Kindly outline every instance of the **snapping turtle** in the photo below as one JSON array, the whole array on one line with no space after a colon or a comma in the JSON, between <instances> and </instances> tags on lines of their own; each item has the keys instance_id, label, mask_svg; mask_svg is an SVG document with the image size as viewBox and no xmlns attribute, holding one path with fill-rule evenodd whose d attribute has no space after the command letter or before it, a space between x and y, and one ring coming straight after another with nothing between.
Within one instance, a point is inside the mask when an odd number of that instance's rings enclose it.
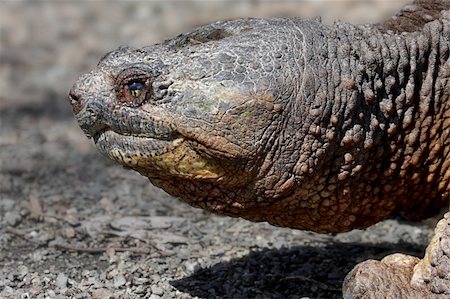
<instances>
[{"instance_id":1,"label":"snapping turtle","mask_svg":"<svg viewBox=\"0 0 450 299\"><path fill-rule=\"evenodd\" d=\"M70 102L80 126L87 136L92 138L100 151L115 161L148 177L153 184L195 206L217 213L294 228L326 233L336 233L369 226L397 212L414 221L429 216L450 203L450 1L423 0L406 7L392 19L379 24L356 26L339 22L331 26L316 21L293 18L242 19L212 23L157 45L141 48L121 47L105 55L94 70L80 77L70 92ZM396 254L379 261L368 261L357 266L346 278L343 289L345 298L450 298L450 213L441 221L423 259Z\"/></svg>"}]
</instances>

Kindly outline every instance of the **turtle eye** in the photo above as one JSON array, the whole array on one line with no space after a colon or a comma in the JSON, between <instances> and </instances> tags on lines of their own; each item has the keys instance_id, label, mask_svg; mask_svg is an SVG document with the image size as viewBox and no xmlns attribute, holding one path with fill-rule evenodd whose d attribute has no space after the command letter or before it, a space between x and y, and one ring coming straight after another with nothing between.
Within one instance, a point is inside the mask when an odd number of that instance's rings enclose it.
<instances>
[{"instance_id":1,"label":"turtle eye","mask_svg":"<svg viewBox=\"0 0 450 299\"><path fill-rule=\"evenodd\" d=\"M143 103L151 93L150 94L151 89L151 85L149 80L133 80L126 83L123 87L123 95L121 101L126 102L133 105L138 105Z\"/></svg>"},{"instance_id":2,"label":"turtle eye","mask_svg":"<svg viewBox=\"0 0 450 299\"><path fill-rule=\"evenodd\" d=\"M132 97L137 98L141 96L145 90L145 85L140 82L132 82L127 86L129 92Z\"/></svg>"}]
</instances>

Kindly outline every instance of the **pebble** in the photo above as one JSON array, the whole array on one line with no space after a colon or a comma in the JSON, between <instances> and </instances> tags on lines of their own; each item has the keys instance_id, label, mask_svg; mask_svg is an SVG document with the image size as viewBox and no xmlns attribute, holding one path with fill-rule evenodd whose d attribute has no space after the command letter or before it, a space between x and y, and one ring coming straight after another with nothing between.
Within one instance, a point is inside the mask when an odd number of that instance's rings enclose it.
<instances>
[{"instance_id":1,"label":"pebble","mask_svg":"<svg viewBox=\"0 0 450 299\"><path fill-rule=\"evenodd\" d=\"M13 209L15 204L15 201L13 199L7 198L2 198L2 200L0 200L0 209L4 210L5 211L9 211Z\"/></svg>"},{"instance_id":2,"label":"pebble","mask_svg":"<svg viewBox=\"0 0 450 299\"><path fill-rule=\"evenodd\" d=\"M30 214L30 218L31 218L35 220L42 220L43 215L44 215L41 202L40 201L37 197L34 196L30 196L29 204Z\"/></svg>"},{"instance_id":3,"label":"pebble","mask_svg":"<svg viewBox=\"0 0 450 299\"><path fill-rule=\"evenodd\" d=\"M141 294L146 293L147 289L146 291L146 286L139 285L139 287L138 285L135 289L134 287L134 293L139 294Z\"/></svg>"},{"instance_id":4,"label":"pebble","mask_svg":"<svg viewBox=\"0 0 450 299\"><path fill-rule=\"evenodd\" d=\"M99 289L93 290L91 296L92 294L92 298L97 299L108 299L112 297L113 295L113 293L107 289L105 288L101 288Z\"/></svg>"},{"instance_id":5,"label":"pebble","mask_svg":"<svg viewBox=\"0 0 450 299\"><path fill-rule=\"evenodd\" d=\"M106 278L109 279L116 277L118 275L118 271L117 269L113 269L107 273Z\"/></svg>"},{"instance_id":6,"label":"pebble","mask_svg":"<svg viewBox=\"0 0 450 299\"><path fill-rule=\"evenodd\" d=\"M159 295L157 296L162 296L164 294L164 290L162 288L158 286L152 285L151 288L152 294Z\"/></svg>"},{"instance_id":7,"label":"pebble","mask_svg":"<svg viewBox=\"0 0 450 299\"><path fill-rule=\"evenodd\" d=\"M75 229L72 227L67 227L63 229L63 234L65 238L70 239L74 238L76 234Z\"/></svg>"},{"instance_id":8,"label":"pebble","mask_svg":"<svg viewBox=\"0 0 450 299\"><path fill-rule=\"evenodd\" d=\"M77 226L80 225L80 222L78 218L78 213L76 209L74 208L70 208L72 209L69 209L65 212L67 213L64 219L66 222L73 226Z\"/></svg>"},{"instance_id":9,"label":"pebble","mask_svg":"<svg viewBox=\"0 0 450 299\"><path fill-rule=\"evenodd\" d=\"M18 277L16 277L20 280L24 280L23 279L29 272L29 271L28 267L24 265L20 265L17 270L18 270L17 275L18 273Z\"/></svg>"},{"instance_id":10,"label":"pebble","mask_svg":"<svg viewBox=\"0 0 450 299\"><path fill-rule=\"evenodd\" d=\"M15 227L16 226L21 223L22 219L21 215L16 211L14 210L12 211L10 211L6 212L5 217L6 222L11 226Z\"/></svg>"},{"instance_id":11,"label":"pebble","mask_svg":"<svg viewBox=\"0 0 450 299\"><path fill-rule=\"evenodd\" d=\"M13 297L11 296L15 294L14 289L8 286L7 286L5 287L4 287L0 294L5 297L7 298L9 297Z\"/></svg>"},{"instance_id":12,"label":"pebble","mask_svg":"<svg viewBox=\"0 0 450 299\"><path fill-rule=\"evenodd\" d=\"M56 296L56 293L52 290L48 290L47 293L47 297L45 298L50 298L48 299L53 298Z\"/></svg>"},{"instance_id":13,"label":"pebble","mask_svg":"<svg viewBox=\"0 0 450 299\"><path fill-rule=\"evenodd\" d=\"M186 270L188 273L192 273L196 270L197 264L196 262L186 261L184 265L185 265Z\"/></svg>"},{"instance_id":14,"label":"pebble","mask_svg":"<svg viewBox=\"0 0 450 299\"><path fill-rule=\"evenodd\" d=\"M126 284L126 280L123 274L120 274L114 277L114 286L115 288L119 288L124 285Z\"/></svg>"},{"instance_id":15,"label":"pebble","mask_svg":"<svg viewBox=\"0 0 450 299\"><path fill-rule=\"evenodd\" d=\"M100 201L99 203L101 208L108 212L112 211L114 207L114 205L111 200L105 197L103 197Z\"/></svg>"},{"instance_id":16,"label":"pebble","mask_svg":"<svg viewBox=\"0 0 450 299\"><path fill-rule=\"evenodd\" d=\"M68 278L64 273L59 273L55 281L55 285L60 289L61 289L67 286Z\"/></svg>"},{"instance_id":17,"label":"pebble","mask_svg":"<svg viewBox=\"0 0 450 299\"><path fill-rule=\"evenodd\" d=\"M134 279L133 284L137 285L141 285L148 284L149 280L148 278L143 278L137 277L135 278Z\"/></svg>"}]
</instances>

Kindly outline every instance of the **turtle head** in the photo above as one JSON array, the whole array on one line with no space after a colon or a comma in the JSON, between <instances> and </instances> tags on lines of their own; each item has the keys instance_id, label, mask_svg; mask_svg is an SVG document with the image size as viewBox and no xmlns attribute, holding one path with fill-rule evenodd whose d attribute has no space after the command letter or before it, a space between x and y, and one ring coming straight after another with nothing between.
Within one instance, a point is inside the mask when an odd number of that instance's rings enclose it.
<instances>
[{"instance_id":1,"label":"turtle head","mask_svg":"<svg viewBox=\"0 0 450 299\"><path fill-rule=\"evenodd\" d=\"M92 138L100 152L128 168L133 169L148 177L153 183L193 204L216 212L240 215L242 210L250 208L257 202L252 187L257 183L261 168L275 135L283 110L272 81L277 66L273 66L274 54L267 55L263 42L259 45L244 35L235 33L248 29L231 23L227 25L210 25L162 44L140 49L122 47L107 54L93 71L80 77L70 92L69 99L80 126L87 136Z\"/></svg>"}]
</instances>

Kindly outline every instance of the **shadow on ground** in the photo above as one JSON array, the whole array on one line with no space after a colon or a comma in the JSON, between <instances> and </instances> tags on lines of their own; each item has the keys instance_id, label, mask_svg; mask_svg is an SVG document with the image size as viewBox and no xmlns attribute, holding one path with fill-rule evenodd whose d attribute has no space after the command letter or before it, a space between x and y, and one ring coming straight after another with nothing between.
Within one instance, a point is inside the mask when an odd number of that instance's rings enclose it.
<instances>
[{"instance_id":1,"label":"shadow on ground","mask_svg":"<svg viewBox=\"0 0 450 299\"><path fill-rule=\"evenodd\" d=\"M252 252L248 255L238 259L234 259L228 262L222 262L208 268L199 268L190 276L170 282L172 286L181 291L200 298L298 298L307 297L316 298L318 289L321 289L320 294L324 294L323 298L342 298L341 291L341 285L345 275L358 263L369 258L380 259L389 254L396 252L400 252L418 256L423 254L423 249L414 244L379 244L375 247L368 245L341 243L333 243L323 247L311 246L298 246L290 248L272 249L266 249Z\"/></svg>"}]
</instances>

